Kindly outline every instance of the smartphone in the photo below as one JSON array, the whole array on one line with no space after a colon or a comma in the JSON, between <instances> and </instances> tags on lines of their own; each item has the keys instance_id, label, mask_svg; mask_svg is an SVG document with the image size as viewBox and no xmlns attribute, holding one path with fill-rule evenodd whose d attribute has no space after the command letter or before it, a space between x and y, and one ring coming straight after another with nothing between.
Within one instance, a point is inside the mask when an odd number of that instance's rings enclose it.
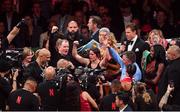
<instances>
[{"instance_id":1,"label":"smartphone","mask_svg":"<svg viewBox=\"0 0 180 112\"><path fill-rule=\"evenodd\" d=\"M169 82L170 87L173 88L174 86L174 82L175 81L171 80Z\"/></svg>"}]
</instances>

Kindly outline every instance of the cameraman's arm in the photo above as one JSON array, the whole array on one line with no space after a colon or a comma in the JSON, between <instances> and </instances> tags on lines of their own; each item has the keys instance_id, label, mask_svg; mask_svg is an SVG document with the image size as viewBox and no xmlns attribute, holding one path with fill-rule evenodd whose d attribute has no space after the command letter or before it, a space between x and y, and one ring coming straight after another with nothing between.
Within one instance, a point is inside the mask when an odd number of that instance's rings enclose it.
<instances>
[{"instance_id":1,"label":"cameraman's arm","mask_svg":"<svg viewBox=\"0 0 180 112\"><path fill-rule=\"evenodd\" d=\"M17 88L17 80L16 80L19 73L18 74L18 70L16 70L13 74L13 79L12 88L11 92L15 91Z\"/></svg>"},{"instance_id":2,"label":"cameraman's arm","mask_svg":"<svg viewBox=\"0 0 180 112\"><path fill-rule=\"evenodd\" d=\"M103 89L103 84L101 80L99 79L98 78L99 87L100 99L101 100L102 99L104 95L102 94L104 94Z\"/></svg>"},{"instance_id":3,"label":"cameraman's arm","mask_svg":"<svg viewBox=\"0 0 180 112\"><path fill-rule=\"evenodd\" d=\"M159 107L161 110L163 106L165 103L166 105L171 92L172 91L174 90L174 87L170 87L170 85L168 85L166 93L164 94L159 103Z\"/></svg>"},{"instance_id":4,"label":"cameraman's arm","mask_svg":"<svg viewBox=\"0 0 180 112\"><path fill-rule=\"evenodd\" d=\"M86 58L84 58L77 53L77 45L79 44L78 41L74 41L73 46L72 52L72 56L79 62L82 64L88 65L90 62L90 60Z\"/></svg>"},{"instance_id":5,"label":"cameraman's arm","mask_svg":"<svg viewBox=\"0 0 180 112\"><path fill-rule=\"evenodd\" d=\"M9 34L8 34L7 38L9 45L11 43L14 38L19 32L20 28L19 28L15 26Z\"/></svg>"}]
</instances>

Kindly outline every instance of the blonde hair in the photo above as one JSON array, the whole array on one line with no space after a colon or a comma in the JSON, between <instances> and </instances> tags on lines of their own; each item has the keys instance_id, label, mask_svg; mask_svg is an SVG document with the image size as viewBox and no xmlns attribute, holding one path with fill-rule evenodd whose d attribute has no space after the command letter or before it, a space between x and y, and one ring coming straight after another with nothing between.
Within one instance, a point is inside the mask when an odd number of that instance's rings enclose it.
<instances>
[{"instance_id":1,"label":"blonde hair","mask_svg":"<svg viewBox=\"0 0 180 112\"><path fill-rule=\"evenodd\" d=\"M116 51L117 49L117 41L115 37L114 33L110 32L110 38L108 39L109 43L109 45L115 49Z\"/></svg>"},{"instance_id":2,"label":"blonde hair","mask_svg":"<svg viewBox=\"0 0 180 112\"><path fill-rule=\"evenodd\" d=\"M35 53L35 57L38 58L40 56L47 55L51 55L50 51L48 49L44 48L40 49L38 49Z\"/></svg>"},{"instance_id":3,"label":"blonde hair","mask_svg":"<svg viewBox=\"0 0 180 112\"><path fill-rule=\"evenodd\" d=\"M141 82L138 82L136 86L135 85L135 89L136 95L141 96L143 97L141 98L143 98L145 103L151 103L152 101L150 94L146 91L146 84Z\"/></svg>"},{"instance_id":4,"label":"blonde hair","mask_svg":"<svg viewBox=\"0 0 180 112\"><path fill-rule=\"evenodd\" d=\"M154 29L150 31L148 35L148 40L150 43L152 39L156 44L161 44L165 49L167 46L167 42L164 37L162 31L157 29ZM153 36L149 36L152 34L155 34ZM155 35L156 35L156 36L155 37Z\"/></svg>"},{"instance_id":5,"label":"blonde hair","mask_svg":"<svg viewBox=\"0 0 180 112\"><path fill-rule=\"evenodd\" d=\"M23 51L22 60L24 60L27 56L32 55L34 55L34 53L31 48L25 47L24 46Z\"/></svg>"}]
</instances>

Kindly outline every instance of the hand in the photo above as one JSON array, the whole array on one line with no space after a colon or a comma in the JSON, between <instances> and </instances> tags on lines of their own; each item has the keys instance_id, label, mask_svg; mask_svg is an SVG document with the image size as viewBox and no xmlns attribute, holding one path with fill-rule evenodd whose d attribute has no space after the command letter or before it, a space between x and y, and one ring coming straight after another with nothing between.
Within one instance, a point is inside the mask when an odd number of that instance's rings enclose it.
<instances>
[{"instance_id":1,"label":"hand","mask_svg":"<svg viewBox=\"0 0 180 112\"><path fill-rule=\"evenodd\" d=\"M57 30L58 32L58 27L57 26L53 26L51 32L52 33L56 32Z\"/></svg>"},{"instance_id":2,"label":"hand","mask_svg":"<svg viewBox=\"0 0 180 112\"><path fill-rule=\"evenodd\" d=\"M13 80L17 80L16 79L19 74L18 71L19 71L17 68L13 74Z\"/></svg>"},{"instance_id":3,"label":"hand","mask_svg":"<svg viewBox=\"0 0 180 112\"><path fill-rule=\"evenodd\" d=\"M171 93L174 89L174 87L170 87L170 84L168 84L167 91L169 93Z\"/></svg>"},{"instance_id":4,"label":"hand","mask_svg":"<svg viewBox=\"0 0 180 112\"><path fill-rule=\"evenodd\" d=\"M126 48L126 46L125 45L121 45L119 49L121 51L119 52L124 52Z\"/></svg>"},{"instance_id":5,"label":"hand","mask_svg":"<svg viewBox=\"0 0 180 112\"><path fill-rule=\"evenodd\" d=\"M79 43L78 41L74 41L73 43L76 47L77 45L78 47Z\"/></svg>"},{"instance_id":6,"label":"hand","mask_svg":"<svg viewBox=\"0 0 180 112\"><path fill-rule=\"evenodd\" d=\"M24 18L19 22L18 23L16 26L18 28L19 28L24 24L26 24L26 22Z\"/></svg>"}]
</instances>

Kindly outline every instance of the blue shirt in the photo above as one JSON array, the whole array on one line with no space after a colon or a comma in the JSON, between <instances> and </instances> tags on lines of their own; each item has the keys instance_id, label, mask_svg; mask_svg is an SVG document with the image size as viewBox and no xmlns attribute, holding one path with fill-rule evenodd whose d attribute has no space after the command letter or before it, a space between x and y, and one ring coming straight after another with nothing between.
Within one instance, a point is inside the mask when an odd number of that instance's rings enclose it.
<instances>
[{"instance_id":1,"label":"blue shirt","mask_svg":"<svg viewBox=\"0 0 180 112\"><path fill-rule=\"evenodd\" d=\"M127 69L125 64L124 63L122 59L119 55L115 50L116 49L110 48L109 47L109 51L112 57L115 61L121 65L121 79L120 80L124 79L126 76L126 69ZM140 69L137 63L135 63L137 62L133 63L136 67L136 71L134 75L133 76L134 80L136 81L140 81L142 78L142 74Z\"/></svg>"}]
</instances>

